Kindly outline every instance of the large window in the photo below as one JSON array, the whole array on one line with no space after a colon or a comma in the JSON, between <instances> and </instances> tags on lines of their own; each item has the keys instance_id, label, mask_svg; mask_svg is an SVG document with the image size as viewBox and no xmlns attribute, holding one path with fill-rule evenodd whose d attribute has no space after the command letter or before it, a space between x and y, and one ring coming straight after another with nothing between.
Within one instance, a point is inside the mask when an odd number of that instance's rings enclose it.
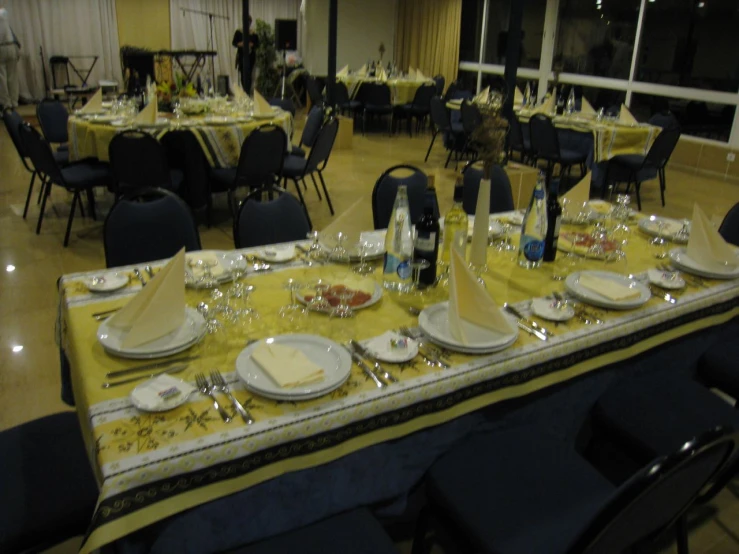
<instances>
[{"instance_id":1,"label":"large window","mask_svg":"<svg viewBox=\"0 0 739 554\"><path fill-rule=\"evenodd\" d=\"M459 61L477 62L479 59L484 2L483 0L462 0L462 6L461 23L460 50Z\"/></svg>"},{"instance_id":2,"label":"large window","mask_svg":"<svg viewBox=\"0 0 739 554\"><path fill-rule=\"evenodd\" d=\"M546 7L546 0L528 0L523 16L521 50L519 67L539 69L543 35L544 16ZM505 64L505 60L511 0L489 0L487 23L487 37L484 62L490 64Z\"/></svg>"}]
</instances>

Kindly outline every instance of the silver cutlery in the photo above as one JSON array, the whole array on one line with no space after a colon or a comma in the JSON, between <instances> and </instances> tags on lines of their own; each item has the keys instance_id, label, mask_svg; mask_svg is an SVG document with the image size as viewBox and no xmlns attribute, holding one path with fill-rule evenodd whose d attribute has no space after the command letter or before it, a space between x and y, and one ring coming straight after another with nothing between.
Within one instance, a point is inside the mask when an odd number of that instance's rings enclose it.
<instances>
[{"instance_id":1,"label":"silver cutlery","mask_svg":"<svg viewBox=\"0 0 739 554\"><path fill-rule=\"evenodd\" d=\"M687 274L678 270L673 268L666 264L660 264L657 269L671 273L681 278L688 284L695 287L706 288L709 286L703 281L703 279L697 276Z\"/></svg>"},{"instance_id":2,"label":"silver cutlery","mask_svg":"<svg viewBox=\"0 0 739 554\"><path fill-rule=\"evenodd\" d=\"M224 422L229 423L232 419L219 403L213 392L213 391L206 378L203 373L198 373L195 375L196 385L202 395L209 396L213 403L214 408L217 410Z\"/></svg>"},{"instance_id":3,"label":"silver cutlery","mask_svg":"<svg viewBox=\"0 0 739 554\"><path fill-rule=\"evenodd\" d=\"M350 347L354 349L355 352L373 364L376 371L383 379L390 383L396 383L399 381L388 372L366 348L353 339L349 341Z\"/></svg>"},{"instance_id":4,"label":"silver cutlery","mask_svg":"<svg viewBox=\"0 0 739 554\"><path fill-rule=\"evenodd\" d=\"M524 316L523 313L518 310L512 306L504 302L504 309L515 316L520 321L534 330L539 332L547 337L554 336L552 332L548 330L531 319Z\"/></svg>"},{"instance_id":5,"label":"silver cutlery","mask_svg":"<svg viewBox=\"0 0 739 554\"><path fill-rule=\"evenodd\" d=\"M399 328L399 332L403 335L416 341L418 345L419 354L425 359L428 364L438 366L447 369L451 368L449 362L442 357L442 353L434 346L422 341L412 333L410 329L404 326Z\"/></svg>"},{"instance_id":6,"label":"silver cutlery","mask_svg":"<svg viewBox=\"0 0 739 554\"><path fill-rule=\"evenodd\" d=\"M677 304L677 299L668 293L661 290L658 290L656 286L649 285L650 292L656 297L660 298L669 303L673 304Z\"/></svg>"},{"instance_id":7,"label":"silver cutlery","mask_svg":"<svg viewBox=\"0 0 739 554\"><path fill-rule=\"evenodd\" d=\"M114 313L120 310L121 308L122 307L117 307L111 309L95 313L92 314L92 317L99 320L104 319L111 316Z\"/></svg>"},{"instance_id":8,"label":"silver cutlery","mask_svg":"<svg viewBox=\"0 0 739 554\"><path fill-rule=\"evenodd\" d=\"M220 372L216 370L212 370L210 374L213 387L217 390L227 395L231 401L234 408L239 414L247 425L253 424L254 420L247 409L233 396L228 385Z\"/></svg>"},{"instance_id":9,"label":"silver cutlery","mask_svg":"<svg viewBox=\"0 0 739 554\"><path fill-rule=\"evenodd\" d=\"M113 382L104 382L101 387L105 389L120 385L134 382L139 380L153 378L165 374L176 374L181 372L188 367L188 364L183 364L181 365L175 366L164 370L147 375L141 375Z\"/></svg>"},{"instance_id":10,"label":"silver cutlery","mask_svg":"<svg viewBox=\"0 0 739 554\"><path fill-rule=\"evenodd\" d=\"M570 303L575 311L576 316L587 325L592 324L600 325L605 323L604 320L600 319L596 314L588 310L579 302L571 298L567 299L560 294L554 293L556 299Z\"/></svg>"},{"instance_id":11,"label":"silver cutlery","mask_svg":"<svg viewBox=\"0 0 739 554\"><path fill-rule=\"evenodd\" d=\"M188 362L198 359L200 356L186 356L188 357L177 358L164 361L158 361L122 370L118 370L106 373L106 378L116 378L135 373L146 370L159 368L162 367L177 363Z\"/></svg>"},{"instance_id":12,"label":"silver cutlery","mask_svg":"<svg viewBox=\"0 0 739 554\"><path fill-rule=\"evenodd\" d=\"M379 378L364 362L360 356L354 351L347 347L347 350L354 361L363 371L363 372L373 380L377 388L383 388L387 385L382 381Z\"/></svg>"},{"instance_id":13,"label":"silver cutlery","mask_svg":"<svg viewBox=\"0 0 739 554\"><path fill-rule=\"evenodd\" d=\"M146 285L146 281L141 273L138 268L134 268L133 271L134 275L138 278L142 285L142 287Z\"/></svg>"},{"instance_id":14,"label":"silver cutlery","mask_svg":"<svg viewBox=\"0 0 739 554\"><path fill-rule=\"evenodd\" d=\"M548 336L540 331L532 328L525 323L519 319L517 319L516 323L519 328L525 331L529 334L536 337L541 340L546 341L548 340Z\"/></svg>"},{"instance_id":15,"label":"silver cutlery","mask_svg":"<svg viewBox=\"0 0 739 554\"><path fill-rule=\"evenodd\" d=\"M148 265L146 265L144 269L146 271L150 278L153 278L154 276L154 272L152 266Z\"/></svg>"}]
</instances>

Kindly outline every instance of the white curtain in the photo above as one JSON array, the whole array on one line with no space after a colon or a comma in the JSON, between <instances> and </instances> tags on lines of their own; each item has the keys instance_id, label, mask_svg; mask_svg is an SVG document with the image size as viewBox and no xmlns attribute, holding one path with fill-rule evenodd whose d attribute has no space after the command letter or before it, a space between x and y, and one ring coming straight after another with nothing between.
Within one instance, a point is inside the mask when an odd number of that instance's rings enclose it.
<instances>
[{"instance_id":1,"label":"white curtain","mask_svg":"<svg viewBox=\"0 0 739 554\"><path fill-rule=\"evenodd\" d=\"M53 86L48 59L52 56L99 56L87 83L94 86L101 79L122 82L118 35L116 17L115 0L77 0L73 2L54 0L4 0L4 5L8 10L11 25L22 46L19 67L20 96L27 100L39 100L45 96L44 67L48 78L48 87ZM87 68L92 63L91 59L71 60L78 68ZM70 68L71 84L79 84L79 79ZM43 48L43 66L39 48ZM58 81L58 85L66 84Z\"/></svg>"}]
</instances>

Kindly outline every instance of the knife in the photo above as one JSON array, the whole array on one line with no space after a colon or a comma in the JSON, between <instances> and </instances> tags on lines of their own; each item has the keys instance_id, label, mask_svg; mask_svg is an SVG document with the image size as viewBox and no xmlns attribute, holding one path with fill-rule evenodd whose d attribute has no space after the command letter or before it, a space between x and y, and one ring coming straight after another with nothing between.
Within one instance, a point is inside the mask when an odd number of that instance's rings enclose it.
<instances>
[{"instance_id":1,"label":"knife","mask_svg":"<svg viewBox=\"0 0 739 554\"><path fill-rule=\"evenodd\" d=\"M355 349L355 352L373 364L375 369L384 379L390 383L398 383L397 379L384 369L382 365L377 360L368 350L355 340L350 340L349 343L351 348Z\"/></svg>"},{"instance_id":2,"label":"knife","mask_svg":"<svg viewBox=\"0 0 739 554\"><path fill-rule=\"evenodd\" d=\"M355 362L364 372L367 375L373 380L378 388L382 388L387 385L377 377L371 369L367 366L359 355L351 349L347 349L352 358Z\"/></svg>"},{"instance_id":3,"label":"knife","mask_svg":"<svg viewBox=\"0 0 739 554\"><path fill-rule=\"evenodd\" d=\"M133 271L134 275L138 278L142 285L142 287L146 285L146 281L141 273L137 267Z\"/></svg>"},{"instance_id":4,"label":"knife","mask_svg":"<svg viewBox=\"0 0 739 554\"><path fill-rule=\"evenodd\" d=\"M116 378L146 370L163 367L171 364L192 361L198 359L200 356L188 356L169 360L153 362L151 363L122 370L119 370L106 373L106 378Z\"/></svg>"},{"instance_id":5,"label":"knife","mask_svg":"<svg viewBox=\"0 0 739 554\"><path fill-rule=\"evenodd\" d=\"M535 336L543 341L547 341L548 339L547 335L546 335L541 332L530 327L521 321L517 320L518 327L524 330L531 335Z\"/></svg>"},{"instance_id":6,"label":"knife","mask_svg":"<svg viewBox=\"0 0 739 554\"><path fill-rule=\"evenodd\" d=\"M649 288L651 293L656 297L660 298L669 303L673 304L677 304L677 299L668 293L658 290L654 287L650 286Z\"/></svg>"},{"instance_id":7,"label":"knife","mask_svg":"<svg viewBox=\"0 0 739 554\"><path fill-rule=\"evenodd\" d=\"M153 373L149 375L144 375L133 377L126 379L114 382L104 382L101 387L105 389L120 385L137 381L143 379L153 378L165 374L174 374L179 373L188 367L188 364L181 364L183 365L174 366L165 370L158 372Z\"/></svg>"},{"instance_id":8,"label":"knife","mask_svg":"<svg viewBox=\"0 0 739 554\"><path fill-rule=\"evenodd\" d=\"M530 319L525 317L521 312L512 306L504 303L504 309L518 318L522 322L536 330L548 336L553 336L553 333L544 328L534 321Z\"/></svg>"}]
</instances>

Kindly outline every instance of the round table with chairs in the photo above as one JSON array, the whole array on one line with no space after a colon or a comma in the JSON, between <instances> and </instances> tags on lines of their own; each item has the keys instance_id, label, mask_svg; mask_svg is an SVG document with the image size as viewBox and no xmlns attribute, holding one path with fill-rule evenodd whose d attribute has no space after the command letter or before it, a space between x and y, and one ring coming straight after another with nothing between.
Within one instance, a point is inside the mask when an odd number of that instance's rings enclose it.
<instances>
[{"instance_id":1,"label":"round table with chairs","mask_svg":"<svg viewBox=\"0 0 739 554\"><path fill-rule=\"evenodd\" d=\"M351 76L338 76L337 80L344 83L347 87L351 99L355 98L360 89L360 85L364 83L383 83L387 84L391 92L391 100L393 105L399 105L408 104L413 101L416 91L423 85L429 84L433 85L434 81L430 79L424 80L416 80L403 78L389 79L384 81L371 77Z\"/></svg>"}]
</instances>

